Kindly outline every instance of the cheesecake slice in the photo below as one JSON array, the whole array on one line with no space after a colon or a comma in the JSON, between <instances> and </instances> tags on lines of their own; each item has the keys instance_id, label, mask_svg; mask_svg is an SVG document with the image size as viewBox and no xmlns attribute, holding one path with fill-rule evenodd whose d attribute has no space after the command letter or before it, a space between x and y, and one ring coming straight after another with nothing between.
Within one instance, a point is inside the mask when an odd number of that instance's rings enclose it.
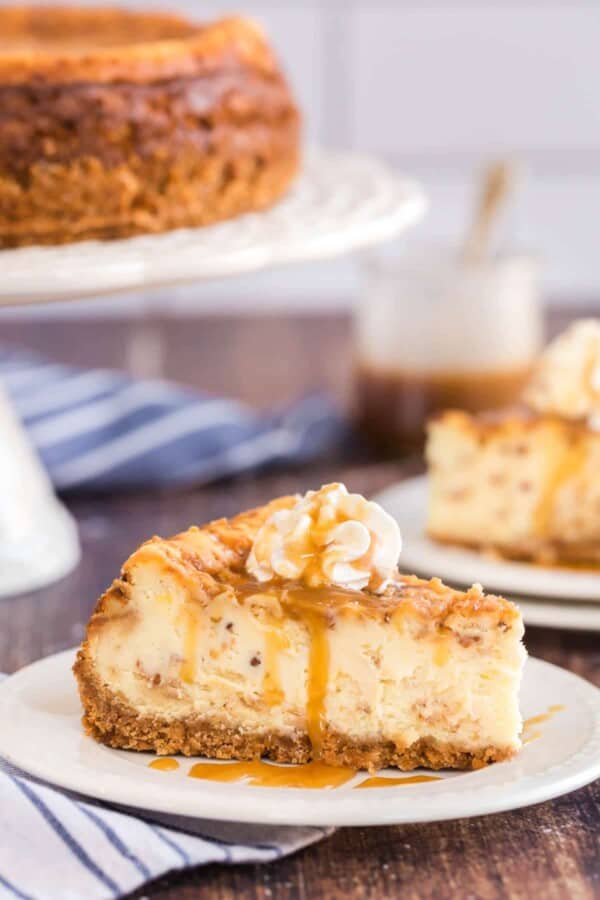
<instances>
[{"instance_id":1,"label":"cheesecake slice","mask_svg":"<svg viewBox=\"0 0 600 900\"><path fill-rule=\"evenodd\" d=\"M505 557L551 564L600 565L600 321L589 320L576 323L545 350L524 393L522 408L501 413L475 415L449 410L429 422L426 452L429 474L428 534L436 540L496 552Z\"/></svg>"},{"instance_id":2,"label":"cheesecake slice","mask_svg":"<svg viewBox=\"0 0 600 900\"><path fill-rule=\"evenodd\" d=\"M537 415L523 409L500 416L473 416L457 411L443 413L429 424L427 454L429 477L428 535L441 542L463 545L497 553L503 557L549 564L566 563L595 566L600 563L600 433L568 420Z\"/></svg>"},{"instance_id":3,"label":"cheesecake slice","mask_svg":"<svg viewBox=\"0 0 600 900\"><path fill-rule=\"evenodd\" d=\"M396 524L380 507L346 491L342 485L329 485L302 498L284 497L230 520L222 519L165 540L156 537L142 545L126 562L119 577L97 603L75 665L87 734L114 748L245 760L264 756L279 762L302 763L317 759L327 764L372 769L388 766L470 769L512 757L520 748L519 684L525 655L521 615L515 605L499 597L485 595L477 584L467 592L453 591L439 581L399 575L396 566L401 541Z\"/></svg>"}]
</instances>

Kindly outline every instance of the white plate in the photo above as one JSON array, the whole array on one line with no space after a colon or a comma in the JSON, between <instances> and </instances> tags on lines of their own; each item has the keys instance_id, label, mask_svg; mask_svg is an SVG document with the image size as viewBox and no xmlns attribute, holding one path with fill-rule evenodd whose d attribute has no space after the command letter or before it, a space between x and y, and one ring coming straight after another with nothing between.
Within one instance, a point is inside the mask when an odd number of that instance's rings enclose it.
<instances>
[{"instance_id":1,"label":"white plate","mask_svg":"<svg viewBox=\"0 0 600 900\"><path fill-rule=\"evenodd\" d=\"M486 589L510 594L517 597L524 595L531 597L584 601L600 601L600 574L549 568L518 562L508 562L492 559L476 551L436 543L427 537L425 531L428 496L427 477L423 476L406 480L388 488L374 498L398 521L403 537L403 547L399 565L401 569L438 577L454 585L468 585L479 581Z\"/></svg>"},{"instance_id":2,"label":"white plate","mask_svg":"<svg viewBox=\"0 0 600 900\"><path fill-rule=\"evenodd\" d=\"M356 826L441 820L486 814L531 805L574 790L600 777L600 690L567 671L533 658L527 661L522 692L522 710L525 718L545 713L550 706L563 704L564 708L544 724L534 726L541 736L527 744L515 760L468 773L443 773L441 781L356 791L353 787L364 775L336 789L310 789L251 787L238 784L211 783L190 779L186 774L194 760L182 760L178 772L163 772L148 768L149 754L109 750L81 733L80 706L71 669L74 651L68 651L30 665L0 685L0 754L16 766L51 783L100 799L167 813L222 820L277 824Z\"/></svg>"},{"instance_id":3,"label":"white plate","mask_svg":"<svg viewBox=\"0 0 600 900\"><path fill-rule=\"evenodd\" d=\"M600 631L600 607L588 602L581 603L537 600L525 600L507 595L517 603L522 613L524 621L527 625L539 626L588 632L593 631Z\"/></svg>"},{"instance_id":4,"label":"white plate","mask_svg":"<svg viewBox=\"0 0 600 900\"><path fill-rule=\"evenodd\" d=\"M105 242L89 241L51 247L28 247L0 252L2 275L0 282L0 304L46 302L239 274L275 265L334 256L393 237L420 218L425 210L424 194L418 185L377 160L351 153L314 151L307 155L301 176L285 199L268 211L243 216L208 227L176 230L166 233Z\"/></svg>"}]
</instances>

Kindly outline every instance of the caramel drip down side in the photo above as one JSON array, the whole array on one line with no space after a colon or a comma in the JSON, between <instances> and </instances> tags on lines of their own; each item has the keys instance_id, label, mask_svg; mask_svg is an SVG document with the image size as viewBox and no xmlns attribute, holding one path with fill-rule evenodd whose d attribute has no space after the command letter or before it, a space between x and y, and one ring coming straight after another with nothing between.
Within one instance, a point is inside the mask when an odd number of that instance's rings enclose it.
<instances>
[{"instance_id":1,"label":"caramel drip down side","mask_svg":"<svg viewBox=\"0 0 600 900\"><path fill-rule=\"evenodd\" d=\"M196 672L196 662L200 624L198 611L187 602L182 613L184 624L183 653L183 659L181 664L180 675L182 681L189 684L195 682Z\"/></svg>"},{"instance_id":2,"label":"caramel drip down side","mask_svg":"<svg viewBox=\"0 0 600 900\"><path fill-rule=\"evenodd\" d=\"M263 685L263 700L269 708L280 705L284 699L284 692L281 686L279 674L279 655L290 646L286 637L279 628L275 626L266 631L265 638L265 651Z\"/></svg>"},{"instance_id":3,"label":"caramel drip down side","mask_svg":"<svg viewBox=\"0 0 600 900\"><path fill-rule=\"evenodd\" d=\"M451 656L451 649L450 638L445 635L439 636L435 645L433 657L436 666L443 666L447 664Z\"/></svg>"},{"instance_id":4,"label":"caramel drip down side","mask_svg":"<svg viewBox=\"0 0 600 900\"><path fill-rule=\"evenodd\" d=\"M312 745L313 757L317 759L321 756L326 695L328 683L330 654L326 620L324 615L318 612L305 609L302 612L302 619L309 632L310 640L307 685L307 732Z\"/></svg>"},{"instance_id":5,"label":"caramel drip down side","mask_svg":"<svg viewBox=\"0 0 600 900\"><path fill-rule=\"evenodd\" d=\"M587 444L581 436L576 436L572 444L560 455L553 468L548 475L548 479L534 515L534 523L538 537L548 537L551 530L552 518L555 511L556 503L561 488L570 480L577 476L585 463L587 455Z\"/></svg>"},{"instance_id":6,"label":"caramel drip down side","mask_svg":"<svg viewBox=\"0 0 600 900\"><path fill-rule=\"evenodd\" d=\"M246 601L259 594L273 595L280 602L287 615L299 622L307 629L309 640L306 689L307 697L306 707L307 731L312 747L314 760L320 757L323 738L326 696L328 688L330 661L329 638L329 625L338 614L351 611L356 598L351 592L341 589L325 587L315 588L297 586L274 589L266 586L262 588L254 584L241 584L236 586L238 597ZM283 693L279 680L279 656L288 646L287 638L279 629L278 623L274 622L265 634L265 673L263 683L263 698L268 707L283 702ZM373 601L374 609L380 604L374 597Z\"/></svg>"}]
</instances>

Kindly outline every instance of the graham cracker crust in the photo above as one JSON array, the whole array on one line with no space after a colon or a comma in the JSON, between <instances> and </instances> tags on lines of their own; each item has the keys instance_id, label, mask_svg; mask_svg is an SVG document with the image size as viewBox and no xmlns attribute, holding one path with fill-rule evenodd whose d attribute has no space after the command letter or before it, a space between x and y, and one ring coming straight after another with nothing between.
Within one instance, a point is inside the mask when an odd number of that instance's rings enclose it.
<instances>
[{"instance_id":1,"label":"graham cracker crust","mask_svg":"<svg viewBox=\"0 0 600 900\"><path fill-rule=\"evenodd\" d=\"M152 752L159 755L201 756L218 759L250 760L265 757L275 762L301 764L317 758L306 733L300 731L292 735L270 732L258 733L237 729L214 718L209 719L193 715L173 719L152 715L140 715L126 700L100 681L87 654L85 642L78 654L74 667L84 711L82 722L86 732L96 740L112 748ZM389 740L356 741L340 733L325 728L318 758L326 764L375 771L389 766L406 771L421 767L436 770L449 768L465 770L482 768L492 763L512 758L516 754L512 748L486 746L474 751L452 743L443 743L426 737L402 749Z\"/></svg>"}]
</instances>

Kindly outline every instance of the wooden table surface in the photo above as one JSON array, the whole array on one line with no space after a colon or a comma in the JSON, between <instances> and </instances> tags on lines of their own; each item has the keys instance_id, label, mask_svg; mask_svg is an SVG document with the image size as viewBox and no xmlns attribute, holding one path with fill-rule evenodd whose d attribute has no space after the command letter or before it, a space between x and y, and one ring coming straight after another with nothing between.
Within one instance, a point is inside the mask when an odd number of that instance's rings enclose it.
<instances>
[{"instance_id":1,"label":"wooden table surface","mask_svg":"<svg viewBox=\"0 0 600 900\"><path fill-rule=\"evenodd\" d=\"M285 860L267 866L210 867L165 877L134 896L176 900L196 898L390 898L539 898L550 900L600 898L600 782L565 797L513 813L436 824L338 830L332 837ZM0 602L0 670L11 672L33 660L77 644L97 596L112 579L124 558L148 535L169 533L259 504L280 493L309 488L331 479L343 480L354 490L369 494L414 470L414 465L371 462L360 464L324 464L305 470L240 479L225 485L169 493L155 492L115 497L74 496L66 499L79 523L84 557L76 572L52 588ZM285 402L309 387L326 386L346 405L351 395L350 323L342 316L315 317L172 318L159 323L164 340L166 376L200 387L235 395L261 407ZM124 366L134 323L126 320L69 322L33 320L23 323L0 321L0 339L37 349L54 358L83 365ZM529 627L525 641L531 654L566 667L600 686L600 639L598 635ZM563 316L552 318L553 332L563 323Z\"/></svg>"}]
</instances>

